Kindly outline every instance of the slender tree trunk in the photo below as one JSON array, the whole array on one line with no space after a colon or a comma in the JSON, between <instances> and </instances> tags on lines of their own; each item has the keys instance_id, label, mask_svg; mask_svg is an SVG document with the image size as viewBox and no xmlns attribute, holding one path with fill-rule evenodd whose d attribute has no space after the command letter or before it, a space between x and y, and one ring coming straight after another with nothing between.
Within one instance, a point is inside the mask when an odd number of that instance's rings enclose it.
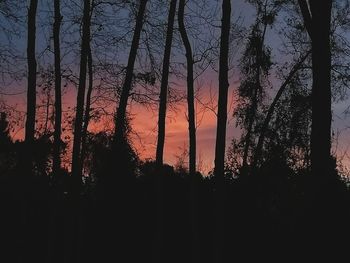
<instances>
[{"instance_id":1,"label":"slender tree trunk","mask_svg":"<svg viewBox=\"0 0 350 263\"><path fill-rule=\"evenodd\" d=\"M330 27L332 0L318 1L311 0L310 5L312 16L312 65L313 75L312 98L312 116L311 139L311 165L312 173L317 176L329 175L330 171L331 141L331 123L332 119L331 104L331 59L330 36Z\"/></svg>"},{"instance_id":2,"label":"slender tree trunk","mask_svg":"<svg viewBox=\"0 0 350 263\"><path fill-rule=\"evenodd\" d=\"M54 132L53 155L53 182L54 188L52 201L50 207L51 211L49 223L49 228L48 257L49 262L59 262L59 251L62 252L59 248L59 241L62 236L58 226L61 222L59 222L59 217L58 217L62 191L61 164L60 152L61 146L62 112L61 75L61 66L60 43L60 29L62 17L61 18L60 4L60 0L54 0L54 19L53 30L54 52L54 59L55 91L55 117Z\"/></svg>"},{"instance_id":3,"label":"slender tree trunk","mask_svg":"<svg viewBox=\"0 0 350 263\"><path fill-rule=\"evenodd\" d=\"M141 32L143 25L144 16L148 0L140 0L140 1L133 38L129 54L128 62L126 70L126 74L119 103L117 110L116 122L115 127L115 139L114 137L115 144L124 140L126 126L126 110L129 96L132 85L134 65L135 63Z\"/></svg>"},{"instance_id":4,"label":"slender tree trunk","mask_svg":"<svg viewBox=\"0 0 350 263\"><path fill-rule=\"evenodd\" d=\"M78 92L77 96L76 113L74 128L73 154L72 157L72 170L73 188L74 194L78 194L80 188L81 180L81 151L82 129L84 106L86 84L87 66L87 61L89 49L90 33L90 6L91 8L90 0L84 0L83 22L82 35L81 49L80 60L80 70Z\"/></svg>"},{"instance_id":5,"label":"slender tree trunk","mask_svg":"<svg viewBox=\"0 0 350 263\"><path fill-rule=\"evenodd\" d=\"M36 102L36 80L37 66L35 54L36 50L36 20L38 1L36 0L30 0L28 11L27 32L27 64L28 68L27 91L27 108L25 128L25 133L24 150L19 157L18 171L21 178L18 185L20 194L21 224L18 226L21 231L21 238L18 249L19 258L19 262L26 262L32 258L27 256L31 254L29 252L33 246L30 246L31 236L31 213L32 203L30 200L34 191L33 184L33 159L35 135Z\"/></svg>"},{"instance_id":6,"label":"slender tree trunk","mask_svg":"<svg viewBox=\"0 0 350 263\"><path fill-rule=\"evenodd\" d=\"M77 98L75 123L74 124L74 135L72 161L72 175L70 189L70 201L67 214L69 215L68 228L69 235L68 240L65 244L65 258L64 262L75 263L79 263L82 255L81 240L83 223L82 220L80 198L81 182L81 168L82 164L81 155L82 131L86 82L87 68L87 64L89 49L91 17L91 0L84 0L82 27L81 54L80 52L80 70L78 91Z\"/></svg>"},{"instance_id":7,"label":"slender tree trunk","mask_svg":"<svg viewBox=\"0 0 350 263\"><path fill-rule=\"evenodd\" d=\"M89 43L88 60L88 89L86 97L86 102L84 118L84 122L82 134L82 144L81 159L83 164L85 157L86 153L87 139L87 132L90 119L91 102L91 98L93 89L93 77L92 60L92 56L91 47Z\"/></svg>"},{"instance_id":8,"label":"slender tree trunk","mask_svg":"<svg viewBox=\"0 0 350 263\"><path fill-rule=\"evenodd\" d=\"M62 17L61 19L60 6L60 0L54 0L54 20L53 31L54 47L55 81L55 123L54 134L53 157L53 173L56 178L59 173L61 165L60 151L61 141L62 112L61 89L61 71L60 40L60 28Z\"/></svg>"},{"instance_id":9,"label":"slender tree trunk","mask_svg":"<svg viewBox=\"0 0 350 263\"><path fill-rule=\"evenodd\" d=\"M162 172L163 160L163 155L165 136L165 125L166 115L167 99L168 87L169 69L173 35L174 27L174 23L176 11L177 0L170 0L170 6L168 16L166 38L163 59L162 77L161 81L160 92L159 104L158 125L158 135L156 155L156 164L157 168L156 175L157 177L156 182L157 202L156 206L157 210L156 220L157 220L156 230L154 244L153 261L159 263L163 262L163 212L164 208L163 199L163 176Z\"/></svg>"},{"instance_id":10,"label":"slender tree trunk","mask_svg":"<svg viewBox=\"0 0 350 263\"><path fill-rule=\"evenodd\" d=\"M191 178L190 208L191 213L190 218L191 223L192 239L192 263L199 262L200 258L200 251L198 223L198 195L197 182L195 177L196 175L196 134L195 119L194 96L194 79L193 66L194 64L193 59L192 48L187 34L186 29L184 22L184 12L186 3L185 0L180 0L179 5L178 15L178 19L179 29L184 46L186 51L187 67L187 96L188 110L189 132L189 171Z\"/></svg>"},{"instance_id":11,"label":"slender tree trunk","mask_svg":"<svg viewBox=\"0 0 350 263\"><path fill-rule=\"evenodd\" d=\"M190 175L194 177L196 170L196 135L195 118L194 95L194 87L193 58L191 45L187 34L184 22L184 18L185 0L180 0L179 6L178 17L179 29L184 46L186 51L187 67L187 98L188 110L189 132L189 167Z\"/></svg>"},{"instance_id":12,"label":"slender tree trunk","mask_svg":"<svg viewBox=\"0 0 350 263\"><path fill-rule=\"evenodd\" d=\"M176 0L171 0L170 4L170 8L168 16L168 22L165 46L163 60L162 77L161 81L160 94L159 104L158 125L158 136L156 156L156 163L159 168L163 165L163 156L165 137L165 129L166 111L167 103L168 85L169 69L172 43L174 22L176 10Z\"/></svg>"},{"instance_id":13,"label":"slender tree trunk","mask_svg":"<svg viewBox=\"0 0 350 263\"><path fill-rule=\"evenodd\" d=\"M306 59L310 55L311 51L309 51L296 63L292 69L285 80L280 87L275 97L268 110L261 129L255 153L252 167L254 172L255 168L256 169L259 164L261 158L263 145L264 143L266 131L267 131L268 127L276 106L283 93L290 83L292 79L303 64Z\"/></svg>"},{"instance_id":14,"label":"slender tree trunk","mask_svg":"<svg viewBox=\"0 0 350 263\"><path fill-rule=\"evenodd\" d=\"M214 172L216 177L219 178L223 177L224 173L225 145L226 135L227 111L227 103L229 83L228 78L228 72L229 68L228 66L229 44L230 25L231 9L231 5L230 0L223 0L222 9L222 20L221 33L219 74L219 97L218 101L217 124L216 144L215 151L215 165Z\"/></svg>"},{"instance_id":15,"label":"slender tree trunk","mask_svg":"<svg viewBox=\"0 0 350 263\"><path fill-rule=\"evenodd\" d=\"M27 163L28 167L25 168L32 169L32 156L31 152L33 148L33 146L35 135L35 127L36 105L36 82L37 64L35 55L36 47L36 16L38 1L36 0L31 0L28 11L28 23L27 46L27 53L28 75L27 103L27 113L25 134L26 152Z\"/></svg>"},{"instance_id":16,"label":"slender tree trunk","mask_svg":"<svg viewBox=\"0 0 350 263\"><path fill-rule=\"evenodd\" d=\"M45 109L46 107L45 117L44 130L44 134L47 134L48 132L49 127L50 109L51 95L51 91L52 90L48 89L46 91L46 105Z\"/></svg>"},{"instance_id":17,"label":"slender tree trunk","mask_svg":"<svg viewBox=\"0 0 350 263\"><path fill-rule=\"evenodd\" d=\"M225 144L226 138L227 110L227 103L229 83L228 78L228 74L229 68L228 64L229 48L229 42L231 18L231 0L223 0L222 7L222 16L221 37L220 48L219 71L219 97L218 102L217 125L216 143L215 152L215 160L214 175L216 179L215 209L214 210L216 218L216 222L215 226L216 230L214 234L214 262L218 263L222 263L224 259L223 251L224 241L225 218L224 211L225 207L224 202L225 201L224 180Z\"/></svg>"}]
</instances>

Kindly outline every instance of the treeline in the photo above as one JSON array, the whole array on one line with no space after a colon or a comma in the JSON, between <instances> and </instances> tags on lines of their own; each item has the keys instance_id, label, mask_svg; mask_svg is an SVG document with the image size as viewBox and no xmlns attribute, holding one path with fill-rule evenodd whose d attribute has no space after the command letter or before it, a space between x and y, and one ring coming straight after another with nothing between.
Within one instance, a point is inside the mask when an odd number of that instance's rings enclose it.
<instances>
[{"instance_id":1,"label":"treeline","mask_svg":"<svg viewBox=\"0 0 350 263\"><path fill-rule=\"evenodd\" d=\"M248 28L232 19L236 1L222 0L219 6L205 1L170 0L108 1L95 0L50 2L49 22L41 20L50 30L47 49L54 54L47 69L38 68L37 43L46 40L37 37L39 0L29 0L25 24L17 10L26 5L20 1L2 2L0 9L4 22L0 61L4 83L17 78L13 65L18 58L11 46L12 37L26 25L27 96L24 141L13 141L9 133L13 125L6 102L2 104L0 124L0 156L1 188L6 214L3 226L12 225L6 232L10 248L6 253L14 263L35 260L39 262L80 262L127 258L129 262L226 262L254 250L271 254L271 246L282 250L297 249L297 253L313 251L310 242L318 248L341 248L340 238L349 234L344 225L349 218L349 193L343 171L331 151L332 139L332 100L341 100L349 84L348 45L345 34L350 22L349 1L272 1L248 0L256 15ZM211 109L217 115L214 170L205 178L197 170L197 78L210 67L217 71L218 97ZM171 78L185 79L188 126L188 166L180 165L175 169L163 162L168 107L181 99L171 92ZM130 138L133 130L128 107L132 101L158 109L156 156L154 161L140 161ZM228 96L232 69L240 73L236 107L233 116L242 132L227 148ZM71 155L63 139L65 130L63 93L69 84L77 87L76 106L68 121L73 133ZM99 119L110 106L114 108L112 130L95 133L89 132L89 124L94 118ZM279 36L284 38L282 53L288 61L276 60L268 33L280 27L280 16L286 16ZM39 121L37 96L44 95L44 121ZM176 70L175 58L182 56L182 70ZM125 57L125 66L113 62L119 56ZM77 63L67 66L70 57L74 52ZM124 49L122 53L113 57L113 47ZM236 63L232 63L234 52L242 54ZM71 171L63 166L68 155ZM71 52L70 47L74 41L79 50ZM72 22L66 24L65 11ZM125 23L119 28L115 27L117 22ZM79 9L80 15L70 15Z\"/></svg>"}]
</instances>

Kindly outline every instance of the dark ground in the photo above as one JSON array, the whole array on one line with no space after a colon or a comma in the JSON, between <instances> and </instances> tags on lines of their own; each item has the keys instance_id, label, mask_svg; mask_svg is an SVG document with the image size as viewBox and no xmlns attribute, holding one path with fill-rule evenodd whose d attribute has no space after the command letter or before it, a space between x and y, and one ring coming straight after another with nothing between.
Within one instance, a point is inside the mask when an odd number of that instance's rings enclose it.
<instances>
[{"instance_id":1,"label":"dark ground","mask_svg":"<svg viewBox=\"0 0 350 263\"><path fill-rule=\"evenodd\" d=\"M106 177L96 185L85 185L83 193L77 201L68 194L59 194L50 186L46 176L28 178L15 175L0 175L1 227L2 251L0 255L4 262L151 262L154 251L154 237L157 230L157 214L162 219L163 225L162 253L164 262L191 262L192 236L190 197L191 182L188 175L176 173L170 168L162 174L162 213L157 213L157 205L156 176L146 166L141 177L119 177L116 171L114 177ZM313 178L307 174L297 174L283 170L274 173L269 170L254 176L235 178L227 178L225 183L224 206L225 215L223 248L224 262L245 261L263 261L270 260L302 262L308 259L312 262L331 256L332 262L338 262L337 258L344 257L343 261L348 261L350 229L350 192L345 183L333 176L327 179ZM215 208L214 204L215 180L198 176L195 186L198 190L198 199L196 216L199 235L200 262L212 262L217 218L214 214Z\"/></svg>"}]
</instances>

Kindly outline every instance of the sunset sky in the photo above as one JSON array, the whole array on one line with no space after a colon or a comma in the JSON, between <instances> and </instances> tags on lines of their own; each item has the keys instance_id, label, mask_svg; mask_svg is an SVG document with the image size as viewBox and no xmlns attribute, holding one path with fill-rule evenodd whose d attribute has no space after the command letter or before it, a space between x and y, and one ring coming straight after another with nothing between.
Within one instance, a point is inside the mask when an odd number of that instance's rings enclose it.
<instances>
[{"instance_id":1,"label":"sunset sky","mask_svg":"<svg viewBox=\"0 0 350 263\"><path fill-rule=\"evenodd\" d=\"M208 69L197 80L195 84L199 91L198 96L201 100L196 102L197 116L197 160L201 165L200 170L207 172L213 167L216 130L215 104L217 99L218 77L216 69ZM136 135L133 135L133 143L142 158L154 158L156 149L157 129L157 108L151 109L132 102L129 109L132 120L132 126ZM176 162L177 156L181 154L188 145L188 126L186 118L186 100L171 107L168 111L166 127L166 135L164 156L165 162L172 164ZM348 100L333 104L334 136L338 141L333 148L347 163L349 158L344 154L349 146L349 137L348 120L344 112L348 106ZM229 145L233 137L239 138L240 134L239 129L235 127L235 120L231 117L235 106L234 94L237 90L240 77L236 59L240 57L242 50L238 49L232 59L230 75L229 106L230 111L228 115L229 119L227 130L227 145ZM25 92L26 82L23 80L1 87L0 99L9 105L13 106L24 116L26 103L25 98ZM254 12L251 6L240 0L233 3L233 21L239 21L247 30L253 21ZM278 24L277 29L267 31L267 44L271 46L274 60L280 62L289 58L281 57L280 47L283 40L276 32L282 29L282 24ZM49 57L41 53L46 47L46 41L43 37L48 29L44 27L38 27L38 57L43 65L48 63ZM69 85L63 99L65 110L74 109L76 97L76 88ZM89 127L90 131L96 131L104 130L107 124L109 129L114 129L110 117L106 117L97 122L92 122ZM186 88L184 80L172 77L171 85L181 92L185 92ZM25 55L25 29L22 34L15 42L20 53ZM23 139L23 122L12 132L16 139ZM174 49L172 61L178 62L184 59L183 55ZM125 47L117 56L122 61L126 58L129 50ZM277 88L279 81L271 74L271 82ZM114 103L105 108L110 112L114 112L116 106ZM18 69L25 68L25 59L23 63L18 65ZM68 55L64 60L73 60L73 56ZM19 93L19 95L6 96L6 93ZM38 6L41 11L46 10L46 6ZM272 99L276 88L270 92ZM202 104L208 104L208 108L204 108ZM279 17L280 22L284 19ZM163 56L160 51L159 57Z\"/></svg>"}]
</instances>

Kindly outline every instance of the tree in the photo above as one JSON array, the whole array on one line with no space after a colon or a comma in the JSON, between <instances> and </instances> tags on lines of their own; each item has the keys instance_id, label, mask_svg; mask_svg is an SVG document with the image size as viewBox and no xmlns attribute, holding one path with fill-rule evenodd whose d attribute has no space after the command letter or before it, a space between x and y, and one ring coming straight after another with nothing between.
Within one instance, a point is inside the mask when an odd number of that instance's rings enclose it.
<instances>
[{"instance_id":1,"label":"tree","mask_svg":"<svg viewBox=\"0 0 350 263\"><path fill-rule=\"evenodd\" d=\"M28 162L32 163L31 162L31 154L30 154L35 138L35 130L36 96L36 78L37 64L35 55L36 45L36 16L38 1L36 0L31 0L28 11L28 18L27 51L28 77L27 100L27 115L25 129L25 139L27 150L27 156L24 158L28 158ZM25 168L31 169L31 165Z\"/></svg>"},{"instance_id":2,"label":"tree","mask_svg":"<svg viewBox=\"0 0 350 263\"><path fill-rule=\"evenodd\" d=\"M231 0L223 0L222 5L222 17L221 32L220 47L219 70L219 96L218 101L217 124L215 155L215 160L214 175L216 179L216 198L215 202L216 208L214 211L216 215L216 231L214 239L214 244L215 248L214 255L214 262L218 263L223 262L223 254L222 256L224 240L224 199L225 201L224 192L224 173L225 151L226 130L227 118L227 106L229 82L228 77L229 68L228 64L229 54L229 43L231 20Z\"/></svg>"},{"instance_id":3,"label":"tree","mask_svg":"<svg viewBox=\"0 0 350 263\"><path fill-rule=\"evenodd\" d=\"M116 145L123 142L125 138L126 122L126 110L130 93L132 86L133 74L136 57L140 39L141 32L144 20L144 16L148 0L140 0L139 7L136 19L136 23L133 36L128 59L128 63L126 69L126 73L124 82L119 102L119 105L117 109L117 114L115 124L115 136L114 140Z\"/></svg>"},{"instance_id":4,"label":"tree","mask_svg":"<svg viewBox=\"0 0 350 263\"><path fill-rule=\"evenodd\" d=\"M179 5L178 15L178 19L179 29L184 46L186 51L187 71L187 99L188 111L189 133L189 171L191 176L194 176L196 171L196 131L195 118L194 95L194 88L193 57L191 44L189 40L184 22L185 0L180 0Z\"/></svg>"},{"instance_id":5,"label":"tree","mask_svg":"<svg viewBox=\"0 0 350 263\"><path fill-rule=\"evenodd\" d=\"M91 100L93 88L93 66L91 46L89 43L88 56L88 88L86 98L86 103L84 117L84 121L82 133L82 142L81 159L82 163L84 162L86 153L86 148L88 127L90 120L91 104Z\"/></svg>"},{"instance_id":6,"label":"tree","mask_svg":"<svg viewBox=\"0 0 350 263\"><path fill-rule=\"evenodd\" d=\"M229 83L228 78L228 73L229 69L228 65L229 47L230 26L231 12L231 5L230 0L223 0L222 7L222 18L221 35L220 50L219 73L219 96L218 101L217 124L216 140L215 153L215 164L214 173L217 178L223 178L224 170L225 148L226 133L227 111L227 104Z\"/></svg>"},{"instance_id":7,"label":"tree","mask_svg":"<svg viewBox=\"0 0 350 263\"><path fill-rule=\"evenodd\" d=\"M62 18L60 10L60 0L54 0L54 23L53 28L54 50L55 77L55 127L54 134L53 157L53 173L56 177L58 175L61 165L61 160L60 156L61 144L62 110L62 105L61 82L61 65L60 42L60 27Z\"/></svg>"},{"instance_id":8,"label":"tree","mask_svg":"<svg viewBox=\"0 0 350 263\"><path fill-rule=\"evenodd\" d=\"M311 138L311 164L312 174L316 176L328 176L330 172L331 140L331 123L332 119L331 104L331 57L330 34L332 0L319 1L311 0L307 2L306 0L298 0L299 5L304 21L305 26L312 43L312 70L313 74L312 97L312 115Z\"/></svg>"},{"instance_id":9,"label":"tree","mask_svg":"<svg viewBox=\"0 0 350 263\"><path fill-rule=\"evenodd\" d=\"M168 85L169 71L171 51L173 35L174 22L176 10L176 0L170 0L170 7L168 16L168 20L166 38L163 61L162 76L160 90L159 103L158 126L158 135L156 157L156 163L160 168L163 164L163 156L165 137L165 129L166 111L167 103Z\"/></svg>"},{"instance_id":10,"label":"tree","mask_svg":"<svg viewBox=\"0 0 350 263\"><path fill-rule=\"evenodd\" d=\"M12 167L13 169L13 162L11 154L13 143L11 139L9 129L10 131L9 123L7 118L7 114L4 112L0 112L0 170L1 174L6 174L7 171L11 170Z\"/></svg>"},{"instance_id":11,"label":"tree","mask_svg":"<svg viewBox=\"0 0 350 263\"><path fill-rule=\"evenodd\" d=\"M88 90L87 90L85 107L83 124L82 131L82 136L81 157L81 162L82 164L80 168L80 172L82 172L84 160L85 160L87 147L87 138L88 128L90 120L91 108L91 103L93 88L94 81L93 76L94 75L93 68L93 60L92 56L91 39L89 39L88 48L87 60L88 76ZM97 5L97 3L93 0L92 0L90 16L90 21Z\"/></svg>"},{"instance_id":12,"label":"tree","mask_svg":"<svg viewBox=\"0 0 350 263\"><path fill-rule=\"evenodd\" d=\"M72 191L76 194L79 192L81 172L81 146L82 134L83 114L84 110L85 90L86 86L87 64L87 60L89 51L90 31L90 9L91 5L90 0L84 0L82 27L81 52L80 50L80 67L79 82L77 98L76 110L76 114L74 126L74 139L73 144L72 165L73 187Z\"/></svg>"},{"instance_id":13,"label":"tree","mask_svg":"<svg viewBox=\"0 0 350 263\"><path fill-rule=\"evenodd\" d=\"M7 119L7 114L4 112L0 112L0 133L1 143L5 145L10 142L11 142L11 140L9 132L9 123Z\"/></svg>"},{"instance_id":14,"label":"tree","mask_svg":"<svg viewBox=\"0 0 350 263\"><path fill-rule=\"evenodd\" d=\"M184 21L184 15L186 3L185 0L180 0L179 2L178 19L179 29L182 40L186 51L187 71L187 98L188 112L189 134L189 173L191 177L190 209L191 213L192 246L192 258L193 262L198 262L199 258L199 246L198 215L198 192L196 178L196 129L195 118L194 95L194 74L193 65L194 65L192 49L187 33Z\"/></svg>"},{"instance_id":15,"label":"tree","mask_svg":"<svg viewBox=\"0 0 350 263\"><path fill-rule=\"evenodd\" d=\"M265 138L269 125L269 123L275 110L276 106L278 102L285 90L291 83L293 78L297 73L300 69L305 61L309 56L310 55L310 51L309 51L299 59L291 70L286 78L281 85L277 92L275 97L270 105L263 122L262 126L260 130L260 133L253 160L252 169L255 170L260 161L262 153L262 150Z\"/></svg>"},{"instance_id":16,"label":"tree","mask_svg":"<svg viewBox=\"0 0 350 263\"><path fill-rule=\"evenodd\" d=\"M162 73L160 91L159 99L158 122L158 128L157 147L156 154L157 178L156 182L157 200L157 227L155 239L154 244L154 258L155 262L162 262L163 238L163 220L162 216L163 210L163 194L162 189L163 185L162 174L161 174L163 166L163 156L165 137L165 128L166 112L167 104L168 86L169 72L172 43L176 10L177 0L170 0L170 6L168 16L166 38L164 51Z\"/></svg>"},{"instance_id":17,"label":"tree","mask_svg":"<svg viewBox=\"0 0 350 263\"><path fill-rule=\"evenodd\" d=\"M272 63L271 62L270 49L265 44L266 33L268 25L272 25L275 19L277 13L274 4L271 8L269 1L251 1L255 6L257 13L255 23L253 24L243 56L241 60L241 68L243 76L239 89L240 101L236 114L241 125L245 128L245 133L243 143L242 169L243 173L247 173L248 165L250 158L251 149L254 145L255 137L255 126L256 128L260 108L264 97L264 87L267 83L266 79L267 79Z\"/></svg>"}]
</instances>

